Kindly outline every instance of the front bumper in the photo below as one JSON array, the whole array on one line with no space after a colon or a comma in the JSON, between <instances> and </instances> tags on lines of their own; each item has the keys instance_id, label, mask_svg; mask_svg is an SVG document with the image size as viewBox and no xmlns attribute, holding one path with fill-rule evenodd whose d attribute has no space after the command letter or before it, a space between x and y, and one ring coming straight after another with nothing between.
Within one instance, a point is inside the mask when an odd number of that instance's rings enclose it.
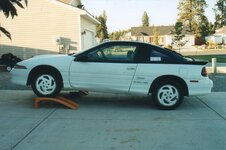
<instances>
[{"instance_id":1,"label":"front bumper","mask_svg":"<svg viewBox=\"0 0 226 150\"><path fill-rule=\"evenodd\" d=\"M26 86L27 85L27 81L30 70L26 69L17 69L13 68L10 72L11 76L11 80L10 81L15 84L22 85Z\"/></svg>"}]
</instances>

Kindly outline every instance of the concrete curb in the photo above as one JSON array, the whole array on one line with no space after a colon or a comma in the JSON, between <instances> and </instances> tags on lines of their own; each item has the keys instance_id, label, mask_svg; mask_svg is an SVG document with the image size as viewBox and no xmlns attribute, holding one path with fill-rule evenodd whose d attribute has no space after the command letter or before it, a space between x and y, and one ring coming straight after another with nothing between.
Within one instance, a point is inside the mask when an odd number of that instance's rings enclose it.
<instances>
[{"instance_id":1,"label":"concrete curb","mask_svg":"<svg viewBox=\"0 0 226 150\"><path fill-rule=\"evenodd\" d=\"M217 72L215 73L226 73L226 67L217 67ZM206 67L208 73L213 73L213 71L212 67Z\"/></svg>"}]
</instances>

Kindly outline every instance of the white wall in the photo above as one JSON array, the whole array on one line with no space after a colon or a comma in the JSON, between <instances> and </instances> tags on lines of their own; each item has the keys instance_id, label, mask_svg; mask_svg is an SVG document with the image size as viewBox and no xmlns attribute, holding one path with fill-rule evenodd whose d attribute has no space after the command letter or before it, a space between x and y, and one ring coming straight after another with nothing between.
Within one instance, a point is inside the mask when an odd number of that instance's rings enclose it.
<instances>
[{"instance_id":1,"label":"white wall","mask_svg":"<svg viewBox=\"0 0 226 150\"><path fill-rule=\"evenodd\" d=\"M81 37L82 35L81 40L81 50L84 50L89 48L95 45L96 45L97 42L95 37L96 35L96 25L84 17L81 17Z\"/></svg>"},{"instance_id":2,"label":"white wall","mask_svg":"<svg viewBox=\"0 0 226 150\"><path fill-rule=\"evenodd\" d=\"M0 44L10 46L12 47L12 50L19 47L25 50L24 52L28 53L27 58L32 55L43 54L47 52L55 53L59 53L59 45L57 45L56 40L57 38L62 37L67 38L74 42L76 42L78 47L80 46L79 39L79 35L80 37L79 31L80 21L79 23L80 15L77 9L59 2L46 0L29 0L28 6L24 9L18 8L18 15L14 19L10 19L10 17L6 19L2 12L0 15L0 19L1 25L7 29L11 34L12 38L11 42L4 34L0 38ZM25 54L19 54L25 58ZM11 51L8 47L7 50Z\"/></svg>"}]
</instances>

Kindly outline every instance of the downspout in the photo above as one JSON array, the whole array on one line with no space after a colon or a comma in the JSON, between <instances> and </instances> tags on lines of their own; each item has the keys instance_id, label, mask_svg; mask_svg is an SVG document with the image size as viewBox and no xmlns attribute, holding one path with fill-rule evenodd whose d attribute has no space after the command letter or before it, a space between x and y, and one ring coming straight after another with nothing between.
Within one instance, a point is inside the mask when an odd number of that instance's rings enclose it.
<instances>
[{"instance_id":1,"label":"downspout","mask_svg":"<svg viewBox=\"0 0 226 150\"><path fill-rule=\"evenodd\" d=\"M79 46L78 50L81 51L82 51L82 36L81 32L82 34L81 25L81 14L79 14L78 20L79 18L78 22L79 26L78 28L78 32L79 36L78 34L79 38L79 40L78 38L79 42Z\"/></svg>"}]
</instances>

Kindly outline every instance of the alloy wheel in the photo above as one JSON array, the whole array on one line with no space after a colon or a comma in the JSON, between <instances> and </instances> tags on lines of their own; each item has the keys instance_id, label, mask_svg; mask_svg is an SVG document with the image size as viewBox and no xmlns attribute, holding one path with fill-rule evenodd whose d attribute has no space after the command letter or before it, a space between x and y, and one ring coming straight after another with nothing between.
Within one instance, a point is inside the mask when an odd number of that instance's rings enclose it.
<instances>
[{"instance_id":1,"label":"alloy wheel","mask_svg":"<svg viewBox=\"0 0 226 150\"><path fill-rule=\"evenodd\" d=\"M165 85L163 86L158 90L157 97L159 101L160 104L164 106L172 106L176 104L179 99L179 93L176 87L175 87L171 85Z\"/></svg>"},{"instance_id":2,"label":"alloy wheel","mask_svg":"<svg viewBox=\"0 0 226 150\"><path fill-rule=\"evenodd\" d=\"M50 75L44 74L40 76L39 76L36 81L36 85L35 83L36 88L40 94L41 93L43 95L47 95L52 93L56 88L56 83L55 79Z\"/></svg>"}]
</instances>

